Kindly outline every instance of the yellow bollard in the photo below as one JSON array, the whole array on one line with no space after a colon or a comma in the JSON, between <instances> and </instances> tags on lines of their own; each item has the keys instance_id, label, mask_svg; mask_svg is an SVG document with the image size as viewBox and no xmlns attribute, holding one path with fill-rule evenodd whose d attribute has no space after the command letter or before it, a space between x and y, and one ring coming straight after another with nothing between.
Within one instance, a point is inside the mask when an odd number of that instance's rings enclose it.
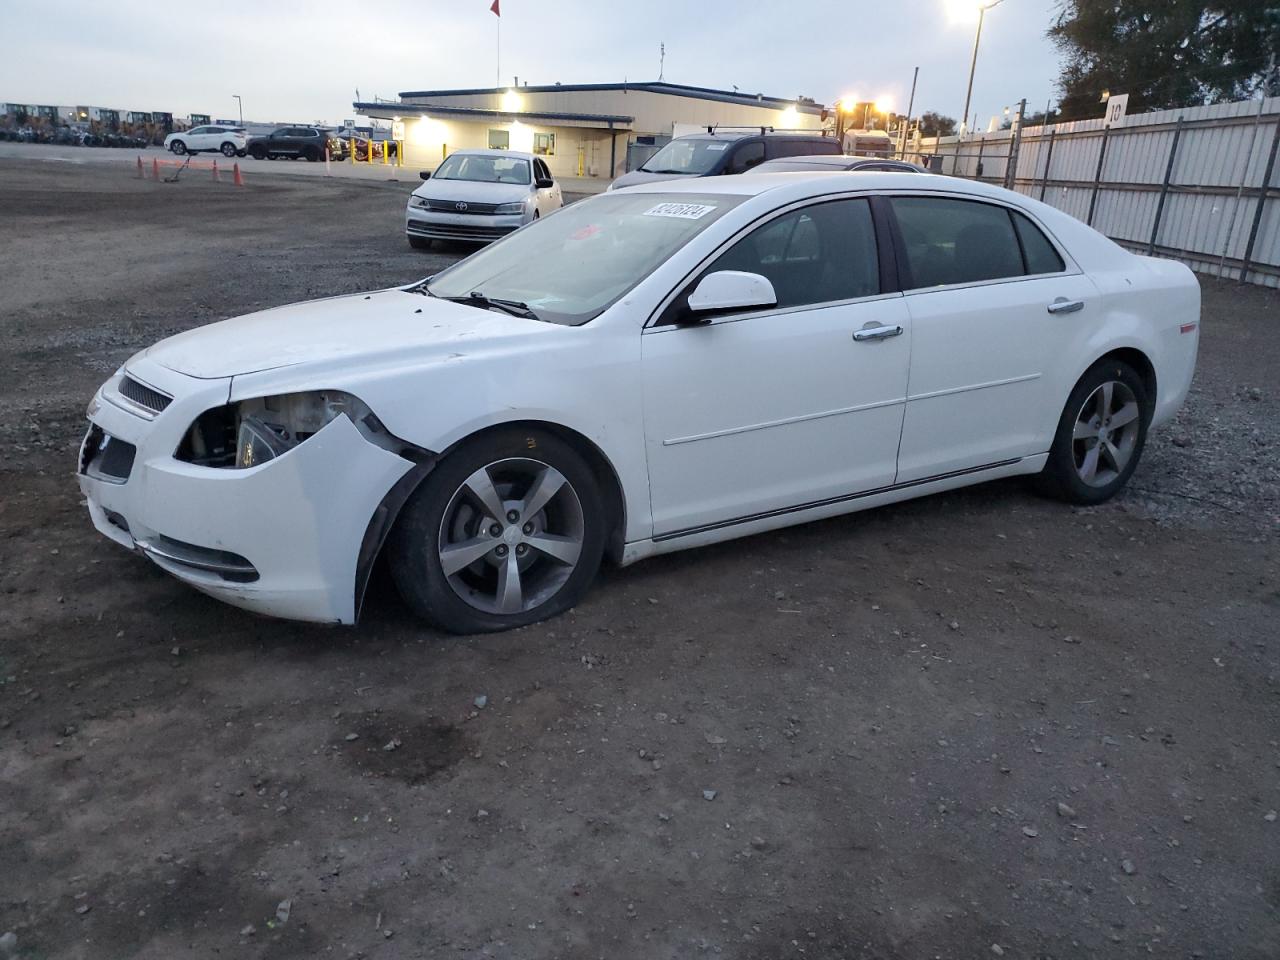
<instances>
[{"instance_id":1,"label":"yellow bollard","mask_svg":"<svg viewBox=\"0 0 1280 960\"><path fill-rule=\"evenodd\" d=\"M397 148L397 160L396 165L399 167L403 167L404 153L404 140L396 140Z\"/></svg>"},{"instance_id":2,"label":"yellow bollard","mask_svg":"<svg viewBox=\"0 0 1280 960\"><path fill-rule=\"evenodd\" d=\"M390 140L384 140L382 144L382 162L385 167L389 162L389 156L388 158Z\"/></svg>"},{"instance_id":3,"label":"yellow bollard","mask_svg":"<svg viewBox=\"0 0 1280 960\"><path fill-rule=\"evenodd\" d=\"M356 161L356 142L354 136L349 139L349 145L350 163L354 165Z\"/></svg>"}]
</instances>

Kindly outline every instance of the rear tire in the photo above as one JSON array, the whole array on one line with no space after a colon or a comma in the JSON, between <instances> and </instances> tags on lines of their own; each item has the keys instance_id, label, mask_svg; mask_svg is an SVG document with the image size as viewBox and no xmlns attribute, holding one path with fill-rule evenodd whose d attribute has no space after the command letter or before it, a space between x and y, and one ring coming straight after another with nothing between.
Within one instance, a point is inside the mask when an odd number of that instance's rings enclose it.
<instances>
[{"instance_id":1,"label":"rear tire","mask_svg":"<svg viewBox=\"0 0 1280 960\"><path fill-rule=\"evenodd\" d=\"M233 142L225 142L220 146L220 151L226 158L230 159L236 157L237 149Z\"/></svg>"},{"instance_id":2,"label":"rear tire","mask_svg":"<svg viewBox=\"0 0 1280 960\"><path fill-rule=\"evenodd\" d=\"M432 246L432 240L428 238L412 236L407 237L409 244L413 249L420 250L429 250Z\"/></svg>"},{"instance_id":3,"label":"rear tire","mask_svg":"<svg viewBox=\"0 0 1280 960\"><path fill-rule=\"evenodd\" d=\"M580 600L598 571L604 549L606 514L595 477L581 454L555 436L539 430L502 429L465 443L430 472L403 509L388 543L391 571L401 595L416 613L450 632L463 634L506 630L538 622L568 610Z\"/></svg>"},{"instance_id":4,"label":"rear tire","mask_svg":"<svg viewBox=\"0 0 1280 960\"><path fill-rule=\"evenodd\" d=\"M1125 486L1140 460L1152 414L1152 405L1142 378L1128 365L1120 361L1103 359L1089 369L1073 389L1062 413L1046 465L1035 481L1043 493L1075 504L1088 505L1100 504L1111 498Z\"/></svg>"}]
</instances>

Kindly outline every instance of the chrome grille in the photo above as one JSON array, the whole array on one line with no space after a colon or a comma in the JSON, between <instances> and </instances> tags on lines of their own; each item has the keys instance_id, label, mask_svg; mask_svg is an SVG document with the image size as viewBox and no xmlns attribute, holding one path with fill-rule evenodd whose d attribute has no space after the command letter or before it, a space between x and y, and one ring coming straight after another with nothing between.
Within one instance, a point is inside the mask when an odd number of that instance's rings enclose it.
<instances>
[{"instance_id":1,"label":"chrome grille","mask_svg":"<svg viewBox=\"0 0 1280 960\"><path fill-rule=\"evenodd\" d=\"M457 201L435 200L426 200L426 209L436 212L463 214L488 215L494 214L498 205L493 203L488 203L465 201ZM459 203L463 208L459 210Z\"/></svg>"},{"instance_id":2,"label":"chrome grille","mask_svg":"<svg viewBox=\"0 0 1280 960\"><path fill-rule=\"evenodd\" d=\"M118 389L120 394L136 404L157 413L162 412L172 402L172 398L135 380L127 374L121 380Z\"/></svg>"}]
</instances>

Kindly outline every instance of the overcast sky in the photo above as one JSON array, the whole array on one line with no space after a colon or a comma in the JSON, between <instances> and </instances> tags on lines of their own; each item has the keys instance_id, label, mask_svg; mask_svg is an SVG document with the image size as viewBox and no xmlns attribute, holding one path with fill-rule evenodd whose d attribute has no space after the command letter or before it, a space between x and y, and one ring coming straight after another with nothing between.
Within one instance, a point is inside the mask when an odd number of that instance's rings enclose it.
<instances>
[{"instance_id":1,"label":"overcast sky","mask_svg":"<svg viewBox=\"0 0 1280 960\"><path fill-rule=\"evenodd\" d=\"M334 122L349 116L357 87L363 99L395 98L399 91L495 85L496 17L488 10L491 0L258 0L252 3L170 3L163 0L4 0L7 48L0 63L0 101L95 106L236 118L235 93L243 96L246 121ZM769 3L661 0L633 3L568 0L501 0L501 82L510 85L514 74L534 84L657 80L660 42L666 45L665 80L790 98L801 93L826 103L850 93L866 99L888 94L899 111L906 109L914 65L921 68L914 114L932 109L958 118L962 109L975 21L957 22L950 8L959 0L914 0ZM1041 109L1053 94L1059 59L1044 34L1053 17L1054 0L1005 0L986 16L971 109L984 129L990 116L1025 95L1030 109Z\"/></svg>"}]
</instances>

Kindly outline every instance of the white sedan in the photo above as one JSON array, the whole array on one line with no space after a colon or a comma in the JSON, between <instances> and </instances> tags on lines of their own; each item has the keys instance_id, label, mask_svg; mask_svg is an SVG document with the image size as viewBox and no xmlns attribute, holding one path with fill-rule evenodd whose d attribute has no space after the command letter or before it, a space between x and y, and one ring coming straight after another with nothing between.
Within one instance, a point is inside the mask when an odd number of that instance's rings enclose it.
<instances>
[{"instance_id":1,"label":"white sedan","mask_svg":"<svg viewBox=\"0 0 1280 960\"><path fill-rule=\"evenodd\" d=\"M500 631L558 614L581 600L605 555L620 563L1022 473L1070 503L1097 504L1120 491L1137 466L1148 430L1172 418L1186 397L1196 361L1200 307L1198 282L1183 264L1133 255L1055 208L998 188L924 174L760 175L640 186L584 200L411 286L272 309L179 334L131 358L93 397L78 476L96 529L198 589L252 611L313 621L354 622L373 563L382 554L409 607L449 631Z\"/></svg>"},{"instance_id":2,"label":"white sedan","mask_svg":"<svg viewBox=\"0 0 1280 960\"><path fill-rule=\"evenodd\" d=\"M563 204L561 188L541 158L526 153L491 150L461 150L451 153L432 173L422 172L423 184L413 191L407 206L405 228L410 245L416 248L428 248L433 239L490 242L560 208Z\"/></svg>"}]
</instances>

